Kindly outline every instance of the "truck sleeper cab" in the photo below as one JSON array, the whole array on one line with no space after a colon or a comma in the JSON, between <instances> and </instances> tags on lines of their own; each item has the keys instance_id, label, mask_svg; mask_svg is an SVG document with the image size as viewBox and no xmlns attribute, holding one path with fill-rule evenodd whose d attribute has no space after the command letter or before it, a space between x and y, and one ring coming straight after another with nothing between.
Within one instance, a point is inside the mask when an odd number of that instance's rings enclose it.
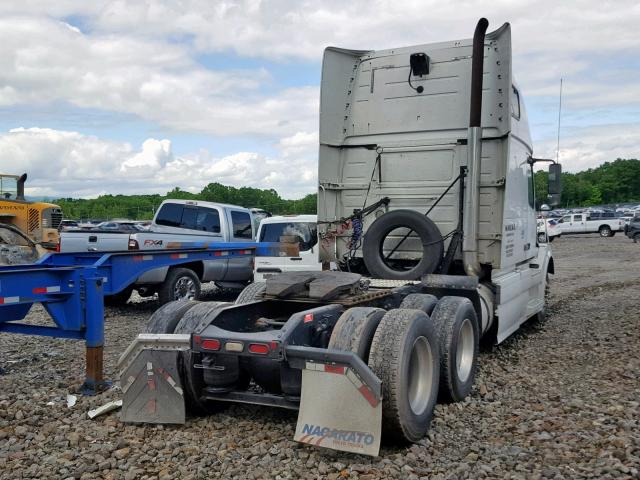
<instances>
[{"instance_id":1,"label":"truck sleeper cab","mask_svg":"<svg viewBox=\"0 0 640 480\"><path fill-rule=\"evenodd\" d=\"M299 409L295 439L301 442L376 456L382 436L391 442L415 442L427 433L436 401L461 401L470 393L475 377L480 336L492 336L500 343L530 317L544 315L546 276L554 270L548 246L537 244L532 177L532 148L523 104L511 76L511 48L509 24L485 36L488 21L480 19L472 42L467 40L380 51L352 51L330 48L325 51L321 95L318 213L321 261L337 261L352 272L288 272L247 286L234 304L170 304L154 314L146 331L128 351L140 352L139 369L163 348L167 359L181 366L184 401L190 409L206 412L217 402L239 402ZM159 421L157 411L148 417L134 407L141 404L139 390L126 388L122 414L133 421ZM393 288L372 288L370 281L355 270L407 284ZM550 168L550 194L558 195L559 166ZM125 359L121 378L137 378L125 366L133 363Z\"/></svg>"}]
</instances>

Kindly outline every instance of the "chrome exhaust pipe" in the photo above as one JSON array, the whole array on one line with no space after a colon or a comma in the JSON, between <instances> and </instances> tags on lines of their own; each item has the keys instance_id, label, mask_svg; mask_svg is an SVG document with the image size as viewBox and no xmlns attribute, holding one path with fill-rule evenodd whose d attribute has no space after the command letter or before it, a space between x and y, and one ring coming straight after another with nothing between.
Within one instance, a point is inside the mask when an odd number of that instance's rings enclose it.
<instances>
[{"instance_id":1,"label":"chrome exhaust pipe","mask_svg":"<svg viewBox=\"0 0 640 480\"><path fill-rule=\"evenodd\" d=\"M471 90L470 103L470 118L467 139L467 166L468 170L467 175L465 202L463 217L463 229L464 233L462 249L465 272L471 276L480 276L481 268L478 256L478 239L479 211L482 141L481 115L482 111L482 91L485 35L489 24L487 18L481 18L478 22L474 34L472 52Z\"/></svg>"}]
</instances>

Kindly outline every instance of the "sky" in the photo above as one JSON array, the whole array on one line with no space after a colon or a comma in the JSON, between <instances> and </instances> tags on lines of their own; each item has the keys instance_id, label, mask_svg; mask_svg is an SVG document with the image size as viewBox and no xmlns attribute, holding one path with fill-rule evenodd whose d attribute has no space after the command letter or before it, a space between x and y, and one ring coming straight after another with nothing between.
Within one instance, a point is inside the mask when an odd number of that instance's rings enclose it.
<instances>
[{"instance_id":1,"label":"sky","mask_svg":"<svg viewBox=\"0 0 640 480\"><path fill-rule=\"evenodd\" d=\"M210 182L275 189L285 198L298 198L316 191L317 169L319 85L323 50L328 46L362 49L380 49L471 37L478 18L487 17L492 31L506 21L512 25L513 68L528 111L536 157L556 158L559 81L563 78L560 160L565 171L580 171L614 159L640 157L640 2L633 1L445 1L441 0L339 1L111 0L1 1L0 10L0 172L29 174L27 193L33 196L92 198L102 194L165 193L175 187L196 192Z\"/></svg>"}]
</instances>

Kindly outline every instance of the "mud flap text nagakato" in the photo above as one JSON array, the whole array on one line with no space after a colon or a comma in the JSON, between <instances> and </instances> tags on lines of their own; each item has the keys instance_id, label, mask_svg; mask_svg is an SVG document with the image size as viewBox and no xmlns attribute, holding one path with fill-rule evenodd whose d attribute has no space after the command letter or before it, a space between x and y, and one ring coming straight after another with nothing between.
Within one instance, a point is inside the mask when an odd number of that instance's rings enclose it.
<instances>
[{"instance_id":1,"label":"mud flap text nagakato","mask_svg":"<svg viewBox=\"0 0 640 480\"><path fill-rule=\"evenodd\" d=\"M303 443L366 455L377 456L380 448L381 424L381 402L358 376L347 366L308 362L302 372L302 389L299 415L294 439Z\"/></svg>"}]
</instances>

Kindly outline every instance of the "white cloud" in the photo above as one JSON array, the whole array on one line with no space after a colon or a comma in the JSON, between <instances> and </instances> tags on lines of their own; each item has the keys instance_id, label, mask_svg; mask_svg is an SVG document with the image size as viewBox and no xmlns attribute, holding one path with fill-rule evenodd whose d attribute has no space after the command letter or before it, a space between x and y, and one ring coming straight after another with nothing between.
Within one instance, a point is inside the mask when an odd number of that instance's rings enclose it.
<instances>
[{"instance_id":1,"label":"white cloud","mask_svg":"<svg viewBox=\"0 0 640 480\"><path fill-rule=\"evenodd\" d=\"M590 168L594 168L606 161L613 161L618 158L633 158L640 159L640 124L625 124L623 125L604 125L574 129L562 136L560 146L560 162L563 166L563 171L576 172ZM545 142L541 142L536 150L536 156L542 158L556 158L556 140L550 140Z\"/></svg>"},{"instance_id":2,"label":"white cloud","mask_svg":"<svg viewBox=\"0 0 640 480\"><path fill-rule=\"evenodd\" d=\"M106 193L165 193L177 186L193 192L199 191L208 183L215 182L240 187L273 188L285 198L298 198L316 190L316 148L311 148L310 143L303 149L298 142L293 151L285 144L278 147L278 155L271 157L254 152L242 152L218 158L205 150L190 155L178 156L173 154L170 140L147 139L138 150L128 143L110 141L74 132L37 128L18 128L0 135L0 171L20 173L26 170L29 174L27 193L31 195L91 197ZM291 137L299 139L310 135L302 132Z\"/></svg>"},{"instance_id":3,"label":"white cloud","mask_svg":"<svg viewBox=\"0 0 640 480\"><path fill-rule=\"evenodd\" d=\"M132 34L85 34L61 21L31 16L4 16L0 20L3 41L0 45L0 105L6 106L30 104L35 105L64 101L76 106L130 114L175 130L223 135L288 135L317 125L318 90L314 87L282 89L267 95L262 90L273 81L265 69L227 70L209 70L192 60L193 53L187 45L165 40L142 38Z\"/></svg>"}]
</instances>

